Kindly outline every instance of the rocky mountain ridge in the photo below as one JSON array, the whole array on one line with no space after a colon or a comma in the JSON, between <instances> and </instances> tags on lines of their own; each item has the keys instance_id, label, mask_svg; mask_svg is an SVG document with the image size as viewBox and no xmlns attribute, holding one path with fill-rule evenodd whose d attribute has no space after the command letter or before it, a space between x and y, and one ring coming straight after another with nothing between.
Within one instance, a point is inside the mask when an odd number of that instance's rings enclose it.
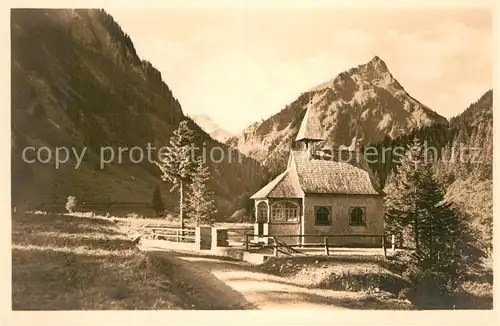
<instances>
[{"instance_id":1,"label":"rocky mountain ridge","mask_svg":"<svg viewBox=\"0 0 500 326\"><path fill-rule=\"evenodd\" d=\"M376 55L368 62L341 73L333 79L318 85L301 94L298 98L282 110L261 123L255 123L247 128L239 135L228 140L228 144L239 149L241 152L269 165L273 165L272 161L282 161L298 132L299 127L307 107L311 105L314 109L318 117L326 139L322 146L335 147L342 145L350 145L354 137L365 144L380 140L386 137L395 138L413 129L436 123L448 123L447 119L441 116L409 95L406 91L390 72L384 61Z\"/></svg>"}]
</instances>

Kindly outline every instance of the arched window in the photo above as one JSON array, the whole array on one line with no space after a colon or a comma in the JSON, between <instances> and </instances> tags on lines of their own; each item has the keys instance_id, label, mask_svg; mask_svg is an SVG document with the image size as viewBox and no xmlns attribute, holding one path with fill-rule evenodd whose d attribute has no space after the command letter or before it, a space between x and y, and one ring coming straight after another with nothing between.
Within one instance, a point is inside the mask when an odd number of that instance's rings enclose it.
<instances>
[{"instance_id":1,"label":"arched window","mask_svg":"<svg viewBox=\"0 0 500 326\"><path fill-rule=\"evenodd\" d=\"M350 224L353 225L364 225L365 223L365 215L364 208L360 207L353 207L351 208L350 217Z\"/></svg>"},{"instance_id":2,"label":"arched window","mask_svg":"<svg viewBox=\"0 0 500 326\"><path fill-rule=\"evenodd\" d=\"M319 207L315 207L315 218L316 216L315 224L318 225L331 225L331 207L321 206Z\"/></svg>"},{"instance_id":3,"label":"arched window","mask_svg":"<svg viewBox=\"0 0 500 326\"><path fill-rule=\"evenodd\" d=\"M256 209L257 215L257 222L267 222L268 218L268 206L266 202L260 202L257 206L257 211Z\"/></svg>"},{"instance_id":4,"label":"arched window","mask_svg":"<svg viewBox=\"0 0 500 326\"><path fill-rule=\"evenodd\" d=\"M280 201L275 203L271 207L271 215L272 221L285 222L294 222L298 221L299 217L299 205L293 202L287 201Z\"/></svg>"}]
</instances>

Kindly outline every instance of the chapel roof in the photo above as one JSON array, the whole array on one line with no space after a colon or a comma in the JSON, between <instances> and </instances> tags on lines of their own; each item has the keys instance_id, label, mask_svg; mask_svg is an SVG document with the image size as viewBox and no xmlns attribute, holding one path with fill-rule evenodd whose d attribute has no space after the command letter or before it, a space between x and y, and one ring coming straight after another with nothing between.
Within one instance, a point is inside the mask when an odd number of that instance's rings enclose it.
<instances>
[{"instance_id":1,"label":"chapel roof","mask_svg":"<svg viewBox=\"0 0 500 326\"><path fill-rule=\"evenodd\" d=\"M333 151L326 152L318 151L312 155L303 150L292 150L290 154L291 163L285 171L261 189L251 197L252 199L267 198L300 198L305 194L335 194L358 195L382 195L383 193L377 183L371 171L364 160L362 154L358 151L341 150L337 152Z\"/></svg>"}]
</instances>

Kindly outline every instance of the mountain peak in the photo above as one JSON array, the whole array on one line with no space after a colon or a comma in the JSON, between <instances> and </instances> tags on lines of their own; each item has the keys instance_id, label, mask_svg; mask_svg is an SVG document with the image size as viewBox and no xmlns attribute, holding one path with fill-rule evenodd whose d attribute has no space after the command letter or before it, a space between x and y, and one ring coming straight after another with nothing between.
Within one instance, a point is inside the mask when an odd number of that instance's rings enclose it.
<instances>
[{"instance_id":1,"label":"mountain peak","mask_svg":"<svg viewBox=\"0 0 500 326\"><path fill-rule=\"evenodd\" d=\"M379 56L375 55L371 60L366 63L353 67L346 71L339 73L335 78L314 87L309 90L311 92L320 91L327 88L335 88L338 83L343 84L347 80L349 80L356 76L355 78L363 80L369 83L378 83L378 81L383 80L389 82L393 82L396 88L402 88L390 73L386 64Z\"/></svg>"},{"instance_id":2,"label":"mountain peak","mask_svg":"<svg viewBox=\"0 0 500 326\"><path fill-rule=\"evenodd\" d=\"M383 60L378 56L376 55L368 62L372 63L376 62L380 62L384 63Z\"/></svg>"},{"instance_id":3,"label":"mountain peak","mask_svg":"<svg viewBox=\"0 0 500 326\"><path fill-rule=\"evenodd\" d=\"M364 144L377 142L387 137L394 139L414 129L436 123L447 124L447 119L441 116L409 95L389 71L384 61L378 56L373 56L369 61L351 68L339 74L334 78L310 89L281 111L267 120L244 131L237 141L237 147L244 154L264 162L271 162L274 157L279 157L293 144L293 140L307 139L312 140L319 138L310 129L319 129L324 136L324 146L335 147L343 145L347 146L355 144L359 139ZM305 123L312 112L318 119L318 127L312 128ZM299 116L305 109L307 113L301 123Z\"/></svg>"},{"instance_id":4,"label":"mountain peak","mask_svg":"<svg viewBox=\"0 0 500 326\"><path fill-rule=\"evenodd\" d=\"M369 62L364 65L365 67L370 68L378 72L388 72L388 68L386 64L379 56L375 55Z\"/></svg>"}]
</instances>

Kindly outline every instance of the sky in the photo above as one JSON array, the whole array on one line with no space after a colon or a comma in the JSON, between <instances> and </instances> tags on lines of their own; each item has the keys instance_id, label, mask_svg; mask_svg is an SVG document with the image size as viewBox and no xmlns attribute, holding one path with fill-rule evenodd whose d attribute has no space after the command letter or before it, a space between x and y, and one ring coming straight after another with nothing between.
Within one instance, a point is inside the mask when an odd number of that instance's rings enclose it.
<instances>
[{"instance_id":1,"label":"sky","mask_svg":"<svg viewBox=\"0 0 500 326\"><path fill-rule=\"evenodd\" d=\"M447 118L457 115L493 86L493 19L488 9L422 8L418 9L308 8L215 8L203 9L179 8L106 8L132 40L140 57L149 61L162 73L163 79L179 100L185 114L208 114L220 127L236 134L251 124L267 118L283 109L302 93L350 68L368 62L375 54L384 61L393 75L411 96Z\"/></svg>"}]
</instances>

